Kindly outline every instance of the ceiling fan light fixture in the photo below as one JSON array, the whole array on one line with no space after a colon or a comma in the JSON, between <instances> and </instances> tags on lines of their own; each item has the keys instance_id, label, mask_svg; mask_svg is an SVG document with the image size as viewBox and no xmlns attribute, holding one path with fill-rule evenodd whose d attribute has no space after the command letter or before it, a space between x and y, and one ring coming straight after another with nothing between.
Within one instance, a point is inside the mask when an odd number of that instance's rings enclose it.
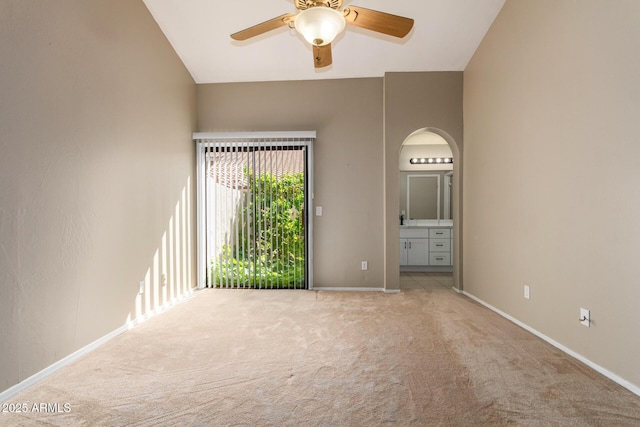
<instances>
[{"instance_id":1,"label":"ceiling fan light fixture","mask_svg":"<svg viewBox=\"0 0 640 427\"><path fill-rule=\"evenodd\" d=\"M324 46L332 43L336 36L344 30L346 23L344 16L339 12L328 7L317 6L301 11L297 16L294 23L296 29L310 44L318 46Z\"/></svg>"}]
</instances>

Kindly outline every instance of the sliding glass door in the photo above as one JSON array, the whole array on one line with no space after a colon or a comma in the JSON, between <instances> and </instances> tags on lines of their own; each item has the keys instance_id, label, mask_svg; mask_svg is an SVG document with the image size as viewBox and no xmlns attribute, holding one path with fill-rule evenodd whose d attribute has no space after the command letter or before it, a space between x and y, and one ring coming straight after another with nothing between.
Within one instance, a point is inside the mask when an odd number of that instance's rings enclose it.
<instances>
[{"instance_id":1,"label":"sliding glass door","mask_svg":"<svg viewBox=\"0 0 640 427\"><path fill-rule=\"evenodd\" d=\"M200 245L202 263L205 270L202 275L208 287L232 288L287 289L306 289L311 287L310 250L310 218L307 214L311 205L311 140L296 138L253 138L234 140L217 140L200 142L198 159L200 175L199 202Z\"/></svg>"}]
</instances>

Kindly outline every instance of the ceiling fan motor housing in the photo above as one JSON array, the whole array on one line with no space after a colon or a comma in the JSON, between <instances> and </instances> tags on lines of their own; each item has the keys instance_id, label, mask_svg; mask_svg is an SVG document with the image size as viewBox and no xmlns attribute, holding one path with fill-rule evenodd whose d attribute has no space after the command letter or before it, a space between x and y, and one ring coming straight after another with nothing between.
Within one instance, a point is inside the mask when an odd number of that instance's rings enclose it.
<instances>
[{"instance_id":1,"label":"ceiling fan motor housing","mask_svg":"<svg viewBox=\"0 0 640 427\"><path fill-rule=\"evenodd\" d=\"M295 5L298 10L306 10L312 7L320 6L327 7L335 10L340 8L342 5L342 0L295 0Z\"/></svg>"}]
</instances>

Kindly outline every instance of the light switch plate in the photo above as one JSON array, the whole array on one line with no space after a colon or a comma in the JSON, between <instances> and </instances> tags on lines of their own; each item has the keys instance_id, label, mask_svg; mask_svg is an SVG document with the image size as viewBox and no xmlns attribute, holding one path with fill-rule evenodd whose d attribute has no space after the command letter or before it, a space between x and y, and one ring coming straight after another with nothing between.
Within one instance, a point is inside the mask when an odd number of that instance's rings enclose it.
<instances>
[{"instance_id":1,"label":"light switch plate","mask_svg":"<svg viewBox=\"0 0 640 427\"><path fill-rule=\"evenodd\" d=\"M317 206L316 209L316 216L322 216L323 212L323 210L321 206Z\"/></svg>"},{"instance_id":2,"label":"light switch plate","mask_svg":"<svg viewBox=\"0 0 640 427\"><path fill-rule=\"evenodd\" d=\"M584 308L580 308L580 318L579 318L581 325L588 327L590 327L590 310Z\"/></svg>"}]
</instances>

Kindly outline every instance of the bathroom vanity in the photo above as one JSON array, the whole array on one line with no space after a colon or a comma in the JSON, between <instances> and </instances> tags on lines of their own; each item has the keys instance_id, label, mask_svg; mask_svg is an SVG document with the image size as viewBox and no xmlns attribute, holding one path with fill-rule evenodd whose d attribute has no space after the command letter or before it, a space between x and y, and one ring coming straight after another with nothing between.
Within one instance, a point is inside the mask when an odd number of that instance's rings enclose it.
<instances>
[{"instance_id":1,"label":"bathroom vanity","mask_svg":"<svg viewBox=\"0 0 640 427\"><path fill-rule=\"evenodd\" d=\"M409 220L406 224L400 226L400 271L452 271L453 261L453 227L452 220Z\"/></svg>"}]
</instances>

